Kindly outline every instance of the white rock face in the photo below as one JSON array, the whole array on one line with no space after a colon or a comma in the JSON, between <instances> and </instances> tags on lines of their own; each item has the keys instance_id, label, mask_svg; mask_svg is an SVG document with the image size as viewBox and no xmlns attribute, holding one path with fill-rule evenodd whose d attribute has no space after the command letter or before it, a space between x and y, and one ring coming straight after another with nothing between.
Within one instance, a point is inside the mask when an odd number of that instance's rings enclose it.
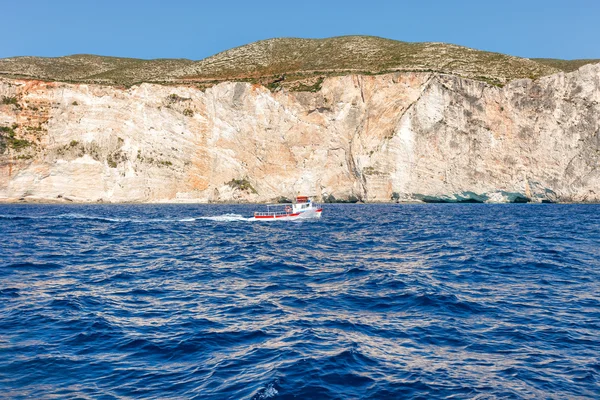
<instances>
[{"instance_id":1,"label":"white rock face","mask_svg":"<svg viewBox=\"0 0 600 400\"><path fill-rule=\"evenodd\" d=\"M233 82L220 84L203 92L194 88L144 84L127 89L103 86L0 79L0 96L16 99L18 104L0 104L0 127L12 127L16 138L28 140L32 146L8 145L0 157L0 200L68 200L84 202L217 202L240 201L264 202L305 193L321 199L358 199L372 202L399 201L559 201L600 202L600 64L584 66L576 72L549 76L536 81L517 80L502 88L454 76L422 73L402 73L372 76L351 75L326 79L320 92L271 92L262 86Z\"/></svg>"}]
</instances>

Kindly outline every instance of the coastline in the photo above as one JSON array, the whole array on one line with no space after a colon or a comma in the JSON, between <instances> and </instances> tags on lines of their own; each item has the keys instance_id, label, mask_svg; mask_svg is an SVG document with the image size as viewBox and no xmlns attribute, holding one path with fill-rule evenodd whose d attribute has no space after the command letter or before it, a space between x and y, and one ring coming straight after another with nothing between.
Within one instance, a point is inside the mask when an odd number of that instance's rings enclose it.
<instances>
[{"instance_id":1,"label":"coastline","mask_svg":"<svg viewBox=\"0 0 600 400\"><path fill-rule=\"evenodd\" d=\"M81 201L58 199L0 199L0 206L3 205L259 205L276 204L276 202L223 201L197 202L166 200L168 201L126 201L122 202L100 201ZM520 204L525 205L554 205L558 204L565 205L595 205L600 204L600 202L572 202L568 201L546 202L528 201L530 202L471 202L449 201L391 201L387 202L379 201L371 201L347 202L341 201L339 202L318 202L326 206L333 205L394 205L392 204L405 205L448 204L449 205L455 204L460 205L475 204L498 205Z\"/></svg>"}]
</instances>

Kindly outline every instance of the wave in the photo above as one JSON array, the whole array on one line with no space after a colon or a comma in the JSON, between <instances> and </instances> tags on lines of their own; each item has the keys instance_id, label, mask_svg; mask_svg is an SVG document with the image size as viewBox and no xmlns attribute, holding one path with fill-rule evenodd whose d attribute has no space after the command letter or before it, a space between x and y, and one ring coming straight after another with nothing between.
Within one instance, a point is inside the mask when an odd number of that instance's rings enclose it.
<instances>
[{"instance_id":1,"label":"wave","mask_svg":"<svg viewBox=\"0 0 600 400\"><path fill-rule=\"evenodd\" d=\"M186 222L194 222L198 220L202 220L220 222L247 221L254 221L252 217L248 218L238 214L227 214L215 216L209 216L191 217L168 219L170 218L150 218L146 219L140 218L114 218L74 213L70 213L66 214L30 216L32 215L0 215L0 219L11 220L86 220L113 223L163 223Z\"/></svg>"},{"instance_id":2,"label":"wave","mask_svg":"<svg viewBox=\"0 0 600 400\"><path fill-rule=\"evenodd\" d=\"M67 213L69 214L47 215L40 215L36 216L26 215L0 215L0 219L15 220L44 220L48 219L52 220L71 219L76 219L89 220L109 222L125 222L129 221L128 219L116 218L103 217L99 216L88 215L76 213ZM142 222L147 222L145 221L139 221Z\"/></svg>"},{"instance_id":3,"label":"wave","mask_svg":"<svg viewBox=\"0 0 600 400\"><path fill-rule=\"evenodd\" d=\"M254 400L259 400L266 399L274 397L279 394L278 390L275 388L275 384L279 382L276 381L275 382L271 382L266 385L265 387L260 389L258 393L254 396L251 398Z\"/></svg>"},{"instance_id":4,"label":"wave","mask_svg":"<svg viewBox=\"0 0 600 400\"><path fill-rule=\"evenodd\" d=\"M7 264L2 266L2 269L6 271L15 270L36 270L40 271L51 270L55 270L62 269L64 266L60 264L47 262L30 262L24 261L26 262L18 262Z\"/></svg>"}]
</instances>

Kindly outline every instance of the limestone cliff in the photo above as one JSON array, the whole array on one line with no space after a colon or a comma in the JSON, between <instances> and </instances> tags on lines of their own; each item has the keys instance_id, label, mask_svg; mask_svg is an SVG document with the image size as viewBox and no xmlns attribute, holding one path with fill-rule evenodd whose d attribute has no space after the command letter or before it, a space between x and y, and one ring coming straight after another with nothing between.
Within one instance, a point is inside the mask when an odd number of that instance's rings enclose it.
<instances>
[{"instance_id":1,"label":"limestone cliff","mask_svg":"<svg viewBox=\"0 0 600 400\"><path fill-rule=\"evenodd\" d=\"M515 80L501 87L452 75L432 73L399 73L327 77L315 91L270 91L262 85L239 82L224 82L203 91L194 87L141 84L130 88L8 79L0 79L0 200L11 201L19 199L126 202L210 202L241 201L264 202L301 193L327 200L358 199L371 202L388 201L557 201L600 202L600 64L587 65L574 72L553 74L536 80Z\"/></svg>"}]
</instances>

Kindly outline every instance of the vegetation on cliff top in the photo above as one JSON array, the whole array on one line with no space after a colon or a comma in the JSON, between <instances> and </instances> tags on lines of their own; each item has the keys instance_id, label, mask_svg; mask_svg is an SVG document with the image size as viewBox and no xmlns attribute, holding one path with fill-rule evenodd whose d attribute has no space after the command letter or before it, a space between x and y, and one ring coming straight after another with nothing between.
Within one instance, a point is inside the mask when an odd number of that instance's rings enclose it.
<instances>
[{"instance_id":1,"label":"vegetation on cliff top","mask_svg":"<svg viewBox=\"0 0 600 400\"><path fill-rule=\"evenodd\" d=\"M0 59L0 75L18 78L26 78L70 82L80 82L106 84L129 85L142 82L162 81L169 71L194 63L194 61L183 59L164 59L148 60L80 54L62 57L33 57L29 56Z\"/></svg>"},{"instance_id":2,"label":"vegetation on cliff top","mask_svg":"<svg viewBox=\"0 0 600 400\"><path fill-rule=\"evenodd\" d=\"M410 43L369 36L345 36L325 39L308 39L286 38L264 40L228 50L199 61L180 59L166 59L146 60L88 55L76 55L54 58L32 57L19 57L0 59L0 76L29 78L70 82L80 82L123 85L131 85L142 82L168 83L172 84L193 83L204 87L226 80L244 80L267 84L280 80L283 75L285 82L276 86L285 86L292 82L298 82L294 87L298 90L313 90L313 86L301 82L305 79L351 73L374 74L396 71L426 71L448 73L499 84L518 78L535 78L561 71L571 71L585 64L600 60L577 60L529 59L476 50L456 45L440 43Z\"/></svg>"},{"instance_id":3,"label":"vegetation on cliff top","mask_svg":"<svg viewBox=\"0 0 600 400\"><path fill-rule=\"evenodd\" d=\"M545 65L555 68L559 69L565 72L570 72L574 71L587 64L591 64L600 63L600 59L590 59L570 60L566 60L543 58L533 58L532 60Z\"/></svg>"}]
</instances>

